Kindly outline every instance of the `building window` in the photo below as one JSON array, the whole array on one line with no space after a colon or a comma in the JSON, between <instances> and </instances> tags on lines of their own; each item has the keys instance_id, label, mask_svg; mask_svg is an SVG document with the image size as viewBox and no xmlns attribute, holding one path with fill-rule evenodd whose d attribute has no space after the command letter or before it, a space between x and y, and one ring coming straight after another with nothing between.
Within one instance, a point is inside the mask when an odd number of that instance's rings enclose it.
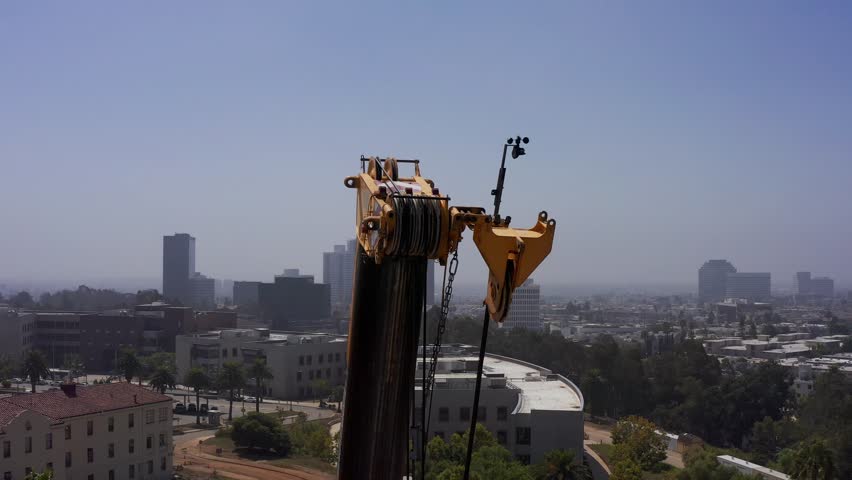
<instances>
[{"instance_id":1,"label":"building window","mask_svg":"<svg viewBox=\"0 0 852 480\"><path fill-rule=\"evenodd\" d=\"M331 377L331 368L327 368L326 371L326 378L330 379Z\"/></svg>"},{"instance_id":2,"label":"building window","mask_svg":"<svg viewBox=\"0 0 852 480\"><path fill-rule=\"evenodd\" d=\"M71 452L66 452L65 455L65 466L66 468L70 468L72 465L72 456Z\"/></svg>"},{"instance_id":3,"label":"building window","mask_svg":"<svg viewBox=\"0 0 852 480\"><path fill-rule=\"evenodd\" d=\"M109 417L108 420L108 432L113 432L114 430L114 417Z\"/></svg>"},{"instance_id":4,"label":"building window","mask_svg":"<svg viewBox=\"0 0 852 480\"><path fill-rule=\"evenodd\" d=\"M133 428L135 424L135 416L133 413L129 413L131 414L128 414L128 428Z\"/></svg>"},{"instance_id":5,"label":"building window","mask_svg":"<svg viewBox=\"0 0 852 480\"><path fill-rule=\"evenodd\" d=\"M312 363L312 357L313 356L309 355L307 357L307 365L311 365Z\"/></svg>"},{"instance_id":6,"label":"building window","mask_svg":"<svg viewBox=\"0 0 852 480\"><path fill-rule=\"evenodd\" d=\"M304 365L305 361L304 356L299 356L299 365L302 366Z\"/></svg>"},{"instance_id":7,"label":"building window","mask_svg":"<svg viewBox=\"0 0 852 480\"><path fill-rule=\"evenodd\" d=\"M31 422L28 419L25 423L25 429L26 431L30 431L32 428Z\"/></svg>"},{"instance_id":8,"label":"building window","mask_svg":"<svg viewBox=\"0 0 852 480\"><path fill-rule=\"evenodd\" d=\"M154 409L150 409L145 411L145 423L148 424L153 424L155 421L155 413Z\"/></svg>"},{"instance_id":9,"label":"building window","mask_svg":"<svg viewBox=\"0 0 852 480\"><path fill-rule=\"evenodd\" d=\"M148 460L147 463L147 473L149 474L153 474L153 462L152 460Z\"/></svg>"},{"instance_id":10,"label":"building window","mask_svg":"<svg viewBox=\"0 0 852 480\"><path fill-rule=\"evenodd\" d=\"M470 419L471 412L471 408L469 407L460 407L460 411L459 416L460 421L469 421Z\"/></svg>"},{"instance_id":11,"label":"building window","mask_svg":"<svg viewBox=\"0 0 852 480\"><path fill-rule=\"evenodd\" d=\"M72 438L72 434L71 427L70 425L66 425L64 430L65 436L65 440L69 440Z\"/></svg>"},{"instance_id":12,"label":"building window","mask_svg":"<svg viewBox=\"0 0 852 480\"><path fill-rule=\"evenodd\" d=\"M4 473L4 480L12 480L12 473L9 471L5 472Z\"/></svg>"},{"instance_id":13,"label":"building window","mask_svg":"<svg viewBox=\"0 0 852 480\"><path fill-rule=\"evenodd\" d=\"M477 416L477 421L485 421L487 418L487 411L486 407L482 406L478 407Z\"/></svg>"},{"instance_id":14,"label":"building window","mask_svg":"<svg viewBox=\"0 0 852 480\"><path fill-rule=\"evenodd\" d=\"M87 423L87 436L92 436L93 434L93 420L88 420Z\"/></svg>"},{"instance_id":15,"label":"building window","mask_svg":"<svg viewBox=\"0 0 852 480\"><path fill-rule=\"evenodd\" d=\"M109 470L108 473L108 480L115 480L115 471L113 470Z\"/></svg>"},{"instance_id":16,"label":"building window","mask_svg":"<svg viewBox=\"0 0 852 480\"><path fill-rule=\"evenodd\" d=\"M133 454L135 450L135 441L134 439L130 439L128 443L128 453Z\"/></svg>"},{"instance_id":17,"label":"building window","mask_svg":"<svg viewBox=\"0 0 852 480\"><path fill-rule=\"evenodd\" d=\"M313 380L314 378L314 372L313 370L309 370L309 380Z\"/></svg>"},{"instance_id":18,"label":"building window","mask_svg":"<svg viewBox=\"0 0 852 480\"><path fill-rule=\"evenodd\" d=\"M497 431L497 440L500 445L506 445L508 440L507 433L506 431L500 430L501 431Z\"/></svg>"},{"instance_id":19,"label":"building window","mask_svg":"<svg viewBox=\"0 0 852 480\"><path fill-rule=\"evenodd\" d=\"M497 407L497 420L500 421L506 421L508 416L508 408L504 406L500 406L502 407Z\"/></svg>"},{"instance_id":20,"label":"building window","mask_svg":"<svg viewBox=\"0 0 852 480\"><path fill-rule=\"evenodd\" d=\"M25 436L25 453L28 454L28 453L32 453L32 438L31 436L27 436L26 438Z\"/></svg>"},{"instance_id":21,"label":"building window","mask_svg":"<svg viewBox=\"0 0 852 480\"><path fill-rule=\"evenodd\" d=\"M53 440L52 433L49 433L45 434L45 449L48 450L52 449L53 445Z\"/></svg>"},{"instance_id":22,"label":"building window","mask_svg":"<svg viewBox=\"0 0 852 480\"><path fill-rule=\"evenodd\" d=\"M90 480L94 480L94 474L88 474L87 479Z\"/></svg>"},{"instance_id":23,"label":"building window","mask_svg":"<svg viewBox=\"0 0 852 480\"><path fill-rule=\"evenodd\" d=\"M167 464L166 457L161 457L161 466L160 464L161 471L165 471L166 469Z\"/></svg>"},{"instance_id":24,"label":"building window","mask_svg":"<svg viewBox=\"0 0 852 480\"><path fill-rule=\"evenodd\" d=\"M530 427L516 427L516 439L515 443L519 445L530 445L531 435Z\"/></svg>"},{"instance_id":25,"label":"building window","mask_svg":"<svg viewBox=\"0 0 852 480\"><path fill-rule=\"evenodd\" d=\"M324 361L324 354L319 354L318 357L318 364L322 364Z\"/></svg>"},{"instance_id":26,"label":"building window","mask_svg":"<svg viewBox=\"0 0 852 480\"><path fill-rule=\"evenodd\" d=\"M223 358L227 358L228 356L228 350L226 349L222 349L222 356Z\"/></svg>"},{"instance_id":27,"label":"building window","mask_svg":"<svg viewBox=\"0 0 852 480\"><path fill-rule=\"evenodd\" d=\"M439 413L438 418L439 422L448 422L449 420L449 408L447 407L440 407L439 409Z\"/></svg>"},{"instance_id":28,"label":"building window","mask_svg":"<svg viewBox=\"0 0 852 480\"><path fill-rule=\"evenodd\" d=\"M109 445L108 443L108 458L114 458L115 454L115 447L114 443L110 443Z\"/></svg>"},{"instance_id":29,"label":"building window","mask_svg":"<svg viewBox=\"0 0 852 480\"><path fill-rule=\"evenodd\" d=\"M233 357L237 357L238 356L238 352L236 347L234 347L233 349L232 347L232 352L231 352ZM149 473L151 473L150 471Z\"/></svg>"},{"instance_id":30,"label":"building window","mask_svg":"<svg viewBox=\"0 0 852 480\"><path fill-rule=\"evenodd\" d=\"M298 371L296 376L296 380L298 381L302 381L302 372L300 371Z\"/></svg>"},{"instance_id":31,"label":"building window","mask_svg":"<svg viewBox=\"0 0 852 480\"><path fill-rule=\"evenodd\" d=\"M93 448L88 448L87 451L87 462L89 463L93 463L94 461L94 457Z\"/></svg>"},{"instance_id":32,"label":"building window","mask_svg":"<svg viewBox=\"0 0 852 480\"><path fill-rule=\"evenodd\" d=\"M29 476L32 472L32 468L30 467L25 467L25 476Z\"/></svg>"},{"instance_id":33,"label":"building window","mask_svg":"<svg viewBox=\"0 0 852 480\"><path fill-rule=\"evenodd\" d=\"M3 444L3 458L10 458L11 456L11 442L9 441L4 441Z\"/></svg>"},{"instance_id":34,"label":"building window","mask_svg":"<svg viewBox=\"0 0 852 480\"><path fill-rule=\"evenodd\" d=\"M168 418L168 409L167 407L163 407L159 409L159 422L166 422Z\"/></svg>"},{"instance_id":35,"label":"building window","mask_svg":"<svg viewBox=\"0 0 852 480\"><path fill-rule=\"evenodd\" d=\"M335 353L335 362L340 362L340 353L338 352L339 353Z\"/></svg>"},{"instance_id":36,"label":"building window","mask_svg":"<svg viewBox=\"0 0 852 480\"><path fill-rule=\"evenodd\" d=\"M128 468L128 478L130 479L134 479L135 477L135 465L131 464Z\"/></svg>"},{"instance_id":37,"label":"building window","mask_svg":"<svg viewBox=\"0 0 852 480\"><path fill-rule=\"evenodd\" d=\"M159 436L159 447L163 447L166 446L165 434L164 433L160 433Z\"/></svg>"},{"instance_id":38,"label":"building window","mask_svg":"<svg viewBox=\"0 0 852 480\"><path fill-rule=\"evenodd\" d=\"M146 437L146 447L147 449L151 449L153 445L153 437L150 435Z\"/></svg>"},{"instance_id":39,"label":"building window","mask_svg":"<svg viewBox=\"0 0 852 480\"><path fill-rule=\"evenodd\" d=\"M52 462L48 462L46 465L46 471L53 471L53 464Z\"/></svg>"}]
</instances>

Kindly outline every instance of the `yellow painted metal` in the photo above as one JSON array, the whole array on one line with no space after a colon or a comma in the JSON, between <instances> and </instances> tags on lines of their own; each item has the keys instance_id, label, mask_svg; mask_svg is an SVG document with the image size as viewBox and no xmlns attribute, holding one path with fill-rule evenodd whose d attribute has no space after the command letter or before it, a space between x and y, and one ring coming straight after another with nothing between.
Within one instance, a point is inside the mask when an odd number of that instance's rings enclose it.
<instances>
[{"instance_id":1,"label":"yellow painted metal","mask_svg":"<svg viewBox=\"0 0 852 480\"><path fill-rule=\"evenodd\" d=\"M502 322L508 312L514 288L526 280L551 251L556 221L548 218L547 212L541 212L535 225L529 229L516 229L503 224L495 225L491 216L481 207L449 207L447 197L440 197L441 215L438 250L430 259L437 259L444 266L449 254L457 250L464 231L469 228L473 231L473 239L489 269L489 281L485 302L494 321ZM415 175L411 177L399 177L397 160L386 159L383 167L379 167L379 159L371 157L366 172L346 178L344 182L346 186L357 190L356 236L366 253L378 264L386 254L389 243L395 233L396 213L388 200L392 193L408 185L419 187L411 194L435 197L434 182L420 176L419 164L415 164Z\"/></svg>"}]
</instances>

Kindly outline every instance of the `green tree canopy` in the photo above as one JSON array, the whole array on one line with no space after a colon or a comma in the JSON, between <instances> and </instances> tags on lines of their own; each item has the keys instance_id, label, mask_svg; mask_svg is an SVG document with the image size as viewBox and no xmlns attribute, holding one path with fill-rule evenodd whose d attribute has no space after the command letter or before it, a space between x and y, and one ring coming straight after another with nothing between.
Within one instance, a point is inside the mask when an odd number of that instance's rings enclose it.
<instances>
[{"instance_id":1,"label":"green tree canopy","mask_svg":"<svg viewBox=\"0 0 852 480\"><path fill-rule=\"evenodd\" d=\"M170 371L161 367L153 373L149 379L149 383L152 388L158 391L162 394L164 394L168 388L175 388L176 382L174 374Z\"/></svg>"},{"instance_id":2,"label":"green tree canopy","mask_svg":"<svg viewBox=\"0 0 852 480\"><path fill-rule=\"evenodd\" d=\"M225 362L219 372L215 382L218 387L229 392L229 412L228 419L231 420L233 411L233 403L235 396L235 392L240 389L245 385L245 374L242 365L236 362Z\"/></svg>"},{"instance_id":3,"label":"green tree canopy","mask_svg":"<svg viewBox=\"0 0 852 480\"><path fill-rule=\"evenodd\" d=\"M653 423L642 417L630 416L618 421L612 431L612 441L616 448L615 455L620 460L631 460L645 470L652 470L657 469L659 465L666 457L666 443L663 437L656 432L657 428Z\"/></svg>"},{"instance_id":4,"label":"green tree canopy","mask_svg":"<svg viewBox=\"0 0 852 480\"><path fill-rule=\"evenodd\" d=\"M282 425L279 419L274 416L255 412L251 412L233 421L231 432L231 438L237 446L268 451L273 451L277 454L283 456L289 453L291 446L289 434Z\"/></svg>"},{"instance_id":5,"label":"green tree canopy","mask_svg":"<svg viewBox=\"0 0 852 480\"><path fill-rule=\"evenodd\" d=\"M42 353L38 350L33 349L24 352L21 364L23 376L29 379L32 393L36 393L36 386L41 379L49 378L50 374L47 361Z\"/></svg>"},{"instance_id":6,"label":"green tree canopy","mask_svg":"<svg viewBox=\"0 0 852 480\"><path fill-rule=\"evenodd\" d=\"M192 367L186 374L184 378L184 384L193 390L196 396L196 406L199 407L196 411L196 423L200 423L200 392L210 387L211 383L210 379L203 369L196 367Z\"/></svg>"},{"instance_id":7,"label":"green tree canopy","mask_svg":"<svg viewBox=\"0 0 852 480\"><path fill-rule=\"evenodd\" d=\"M140 381L141 383L142 364L135 352L129 349L124 349L119 355L117 363L117 368L128 383L132 381L135 376L140 376Z\"/></svg>"}]
</instances>

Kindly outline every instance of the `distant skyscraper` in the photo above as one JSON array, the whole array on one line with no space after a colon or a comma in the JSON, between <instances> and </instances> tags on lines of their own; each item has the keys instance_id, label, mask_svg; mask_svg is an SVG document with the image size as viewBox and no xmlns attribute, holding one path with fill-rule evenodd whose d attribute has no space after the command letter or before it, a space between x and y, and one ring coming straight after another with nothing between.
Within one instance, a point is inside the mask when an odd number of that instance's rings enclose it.
<instances>
[{"instance_id":1,"label":"distant skyscraper","mask_svg":"<svg viewBox=\"0 0 852 480\"><path fill-rule=\"evenodd\" d=\"M834 280L828 277L814 277L811 281L811 288L810 293L817 296L830 297L834 297Z\"/></svg>"},{"instance_id":2,"label":"distant skyscraper","mask_svg":"<svg viewBox=\"0 0 852 480\"><path fill-rule=\"evenodd\" d=\"M297 270L287 270L284 275L276 275L273 283L259 283L258 298L261 318L275 329L287 329L295 325L308 326L322 320L328 319L330 315L330 287L325 284L315 284L313 275L300 275Z\"/></svg>"},{"instance_id":3,"label":"distant skyscraper","mask_svg":"<svg viewBox=\"0 0 852 480\"><path fill-rule=\"evenodd\" d=\"M168 300L178 300L185 305L190 305L191 289L189 281L195 273L195 238L188 234L181 233L170 236L163 236L163 285L162 294Z\"/></svg>"},{"instance_id":4,"label":"distant skyscraper","mask_svg":"<svg viewBox=\"0 0 852 480\"><path fill-rule=\"evenodd\" d=\"M330 288L332 310L341 311L346 311L351 304L355 257L357 250L357 241L353 239L348 241L346 245L335 245L332 252L323 252L323 283L328 284Z\"/></svg>"},{"instance_id":5,"label":"distant skyscraper","mask_svg":"<svg viewBox=\"0 0 852 480\"><path fill-rule=\"evenodd\" d=\"M728 273L726 281L726 297L733 298L755 300L765 300L769 298L771 293L771 277L770 273L752 273L741 272L737 273Z\"/></svg>"},{"instance_id":6,"label":"distant skyscraper","mask_svg":"<svg viewBox=\"0 0 852 480\"><path fill-rule=\"evenodd\" d=\"M705 302L714 302L723 300L726 295L726 287L727 275L730 273L736 273L736 269L729 261L722 259L716 260L709 260L702 265L698 272L698 286L699 300Z\"/></svg>"},{"instance_id":7,"label":"distant skyscraper","mask_svg":"<svg viewBox=\"0 0 852 480\"><path fill-rule=\"evenodd\" d=\"M811 272L797 272L794 277L794 289L796 293L800 295L806 295L811 293Z\"/></svg>"},{"instance_id":8,"label":"distant skyscraper","mask_svg":"<svg viewBox=\"0 0 852 480\"><path fill-rule=\"evenodd\" d=\"M235 281L233 285L233 303L236 305L246 307L257 306L259 299L259 288L260 282L252 281Z\"/></svg>"},{"instance_id":9,"label":"distant skyscraper","mask_svg":"<svg viewBox=\"0 0 852 480\"><path fill-rule=\"evenodd\" d=\"M504 324L504 328L524 328L530 330L542 330L543 327L540 310L540 286L530 278L526 280L523 284L515 289L512 298L508 316Z\"/></svg>"},{"instance_id":10,"label":"distant skyscraper","mask_svg":"<svg viewBox=\"0 0 852 480\"><path fill-rule=\"evenodd\" d=\"M209 278L197 272L189 280L189 301L184 304L203 309L211 309L216 307L215 294L215 286L216 282L214 278Z\"/></svg>"}]
</instances>

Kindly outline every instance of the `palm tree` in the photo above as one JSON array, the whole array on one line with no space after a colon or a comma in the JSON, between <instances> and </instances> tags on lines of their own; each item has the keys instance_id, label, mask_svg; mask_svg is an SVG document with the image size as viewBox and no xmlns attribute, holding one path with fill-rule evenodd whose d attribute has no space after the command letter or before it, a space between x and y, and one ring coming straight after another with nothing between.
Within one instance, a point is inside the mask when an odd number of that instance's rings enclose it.
<instances>
[{"instance_id":1,"label":"palm tree","mask_svg":"<svg viewBox=\"0 0 852 480\"><path fill-rule=\"evenodd\" d=\"M85 371L84 365L79 355L70 354L65 357L64 366L69 372L70 380L73 381L79 377L84 375Z\"/></svg>"},{"instance_id":2,"label":"palm tree","mask_svg":"<svg viewBox=\"0 0 852 480\"><path fill-rule=\"evenodd\" d=\"M200 423L200 391L207 388L210 386L210 380L204 370L198 367L194 367L187 372L184 379L184 384L189 387L192 388L196 396L196 406L198 407L196 411L196 424Z\"/></svg>"},{"instance_id":3,"label":"palm tree","mask_svg":"<svg viewBox=\"0 0 852 480\"><path fill-rule=\"evenodd\" d=\"M225 362L222 367L217 377L216 382L219 388L229 391L229 422L232 418L234 394L235 390L242 388L245 384L245 377L241 363L235 362Z\"/></svg>"},{"instance_id":4,"label":"palm tree","mask_svg":"<svg viewBox=\"0 0 852 480\"><path fill-rule=\"evenodd\" d=\"M122 374L129 384L135 376L139 375L140 386L141 384L141 378L142 364L133 350L123 350L121 353L116 366L122 373Z\"/></svg>"},{"instance_id":5,"label":"palm tree","mask_svg":"<svg viewBox=\"0 0 852 480\"><path fill-rule=\"evenodd\" d=\"M266 357L257 357L247 373L249 377L254 379L255 383L255 400L256 412L259 412L259 405L263 391L263 387L265 380L273 379L273 375L266 363Z\"/></svg>"},{"instance_id":6,"label":"palm tree","mask_svg":"<svg viewBox=\"0 0 852 480\"><path fill-rule=\"evenodd\" d=\"M24 353L22 363L22 372L25 378L29 378L31 386L31 392L36 393L36 385L42 378L48 378L50 374L46 359L40 351L36 350L29 350Z\"/></svg>"},{"instance_id":7,"label":"palm tree","mask_svg":"<svg viewBox=\"0 0 852 480\"><path fill-rule=\"evenodd\" d=\"M168 388L175 388L176 383L174 374L166 368L159 368L154 372L150 378L149 383L152 388L158 391L163 395Z\"/></svg>"},{"instance_id":8,"label":"palm tree","mask_svg":"<svg viewBox=\"0 0 852 480\"><path fill-rule=\"evenodd\" d=\"M836 478L837 472L835 468L832 453L828 448L823 440L812 440L807 442L803 442L796 450L793 457L793 461L789 473L791 478L795 480L828 480Z\"/></svg>"},{"instance_id":9,"label":"palm tree","mask_svg":"<svg viewBox=\"0 0 852 480\"><path fill-rule=\"evenodd\" d=\"M573 451L561 450L553 450L546 453L544 459L544 464L547 472L544 478L548 480L592 480L592 474L588 467L575 461L575 455Z\"/></svg>"}]
</instances>

